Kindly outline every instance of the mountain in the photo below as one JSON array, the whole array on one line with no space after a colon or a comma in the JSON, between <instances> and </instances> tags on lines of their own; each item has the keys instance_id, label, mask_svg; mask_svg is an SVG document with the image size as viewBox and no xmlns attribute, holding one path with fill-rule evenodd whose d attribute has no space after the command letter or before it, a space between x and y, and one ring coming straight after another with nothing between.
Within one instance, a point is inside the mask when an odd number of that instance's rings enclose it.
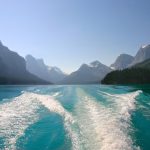
<instances>
[{"instance_id":1,"label":"mountain","mask_svg":"<svg viewBox=\"0 0 150 150\"><path fill-rule=\"evenodd\" d=\"M134 58L133 56L126 54L120 54L122 55L118 56L116 60L110 67L115 70L121 70L127 68L129 65L130 64L133 62Z\"/></svg>"},{"instance_id":2,"label":"mountain","mask_svg":"<svg viewBox=\"0 0 150 150\"><path fill-rule=\"evenodd\" d=\"M26 63L23 57L19 56L17 53L10 50L0 42L0 84L47 84L49 83L33 75L26 70Z\"/></svg>"},{"instance_id":3,"label":"mountain","mask_svg":"<svg viewBox=\"0 0 150 150\"><path fill-rule=\"evenodd\" d=\"M56 83L64 79L67 75L68 74L65 74L62 70L57 67L52 67L46 66L48 67L49 77L50 75L50 80L54 82L55 83Z\"/></svg>"},{"instance_id":4,"label":"mountain","mask_svg":"<svg viewBox=\"0 0 150 150\"><path fill-rule=\"evenodd\" d=\"M25 57L26 61L26 67L29 72L37 76L42 79L47 80L45 81L50 81L50 76L49 76L47 67L44 63L43 59L37 59L30 55L28 55Z\"/></svg>"},{"instance_id":5,"label":"mountain","mask_svg":"<svg viewBox=\"0 0 150 150\"><path fill-rule=\"evenodd\" d=\"M136 64L144 61L150 58L150 44L148 45L142 46L137 53L133 61L130 65L131 66L135 65Z\"/></svg>"},{"instance_id":6,"label":"mountain","mask_svg":"<svg viewBox=\"0 0 150 150\"><path fill-rule=\"evenodd\" d=\"M146 59L146 60L133 66L133 67L137 68L141 68L150 69L150 59Z\"/></svg>"},{"instance_id":7,"label":"mountain","mask_svg":"<svg viewBox=\"0 0 150 150\"><path fill-rule=\"evenodd\" d=\"M55 67L50 67L45 64L43 60L44 59L37 59L30 55L27 55L26 58L27 70L31 73L47 81L55 83L61 80L65 77L66 77L66 74L62 72L59 68Z\"/></svg>"},{"instance_id":8,"label":"mountain","mask_svg":"<svg viewBox=\"0 0 150 150\"><path fill-rule=\"evenodd\" d=\"M62 84L81 84L98 83L107 73L111 71L112 70L108 67L102 64L98 61L95 61L89 64L85 64L81 65L81 67L76 71L72 73L65 78L59 83Z\"/></svg>"},{"instance_id":9,"label":"mountain","mask_svg":"<svg viewBox=\"0 0 150 150\"><path fill-rule=\"evenodd\" d=\"M107 74L101 82L103 84L150 84L150 59L148 59L144 61L135 65L130 68L122 70L113 71Z\"/></svg>"}]
</instances>

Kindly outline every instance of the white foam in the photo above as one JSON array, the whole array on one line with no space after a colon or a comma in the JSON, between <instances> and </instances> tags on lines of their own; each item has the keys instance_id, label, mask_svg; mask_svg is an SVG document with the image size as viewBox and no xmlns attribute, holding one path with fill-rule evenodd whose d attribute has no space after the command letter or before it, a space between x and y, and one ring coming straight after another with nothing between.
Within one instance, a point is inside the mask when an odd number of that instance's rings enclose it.
<instances>
[{"instance_id":1,"label":"white foam","mask_svg":"<svg viewBox=\"0 0 150 150\"><path fill-rule=\"evenodd\" d=\"M101 93L106 97L113 102L115 107L117 107L118 110L119 108L119 112L123 117L124 120L125 118L126 122L129 118L130 120L130 111L135 109L135 98L141 93L143 92L141 90L137 90L139 91L132 92L125 94L111 94L106 92L102 92L101 90Z\"/></svg>"},{"instance_id":2,"label":"white foam","mask_svg":"<svg viewBox=\"0 0 150 150\"><path fill-rule=\"evenodd\" d=\"M23 135L25 130L29 125L33 123L38 119L38 115L36 114L37 106L37 102L32 99L27 95L24 95L24 94L20 96L15 98L11 101L8 101L0 105L0 136L5 138L5 150L12 150L16 149L15 145L18 138Z\"/></svg>"},{"instance_id":3,"label":"white foam","mask_svg":"<svg viewBox=\"0 0 150 150\"><path fill-rule=\"evenodd\" d=\"M101 94L99 95L103 94L109 96L115 96L111 94L103 91L97 91Z\"/></svg>"},{"instance_id":4,"label":"white foam","mask_svg":"<svg viewBox=\"0 0 150 150\"><path fill-rule=\"evenodd\" d=\"M37 110L42 106L46 107L49 111L57 113L63 117L64 121L64 126L68 134L72 141L72 149L77 150L81 150L81 143L86 150L127 150L140 149L132 145L134 144L129 134L131 113L135 108L135 99L142 91L138 91L127 94L118 94L116 95L107 93L103 93L104 96L112 102L114 107L107 107L103 105L91 96L86 93L80 88L77 92L79 100L74 111L74 119L69 112L65 110L59 102L52 97L47 95L43 95L25 92L20 96L15 98L11 101L7 101L4 103L0 104L0 136L5 138L5 150L14 150L16 149L15 145L18 138L24 134L24 132L28 127L39 119L38 116ZM80 133L75 132L73 128L74 122L79 124Z\"/></svg>"},{"instance_id":5,"label":"white foam","mask_svg":"<svg viewBox=\"0 0 150 150\"><path fill-rule=\"evenodd\" d=\"M54 92L56 93L52 94L52 97L55 97L60 96L61 93L59 92Z\"/></svg>"},{"instance_id":6,"label":"white foam","mask_svg":"<svg viewBox=\"0 0 150 150\"><path fill-rule=\"evenodd\" d=\"M71 115L62 107L60 103L55 100L51 97L46 95L42 95L26 92L25 92L20 96L15 98L11 101L7 103L0 105L0 135L1 137L5 137L5 142L4 144L6 145L5 150L11 149L14 150L16 149L15 145L18 138L24 134L24 132L29 125L34 123L38 118L38 113L36 112L42 104L44 106L52 112L59 113L57 114L61 115L64 120L64 125L72 141L73 149L79 149L78 138L75 132L73 131L71 126L74 122L74 121Z\"/></svg>"},{"instance_id":7,"label":"white foam","mask_svg":"<svg viewBox=\"0 0 150 150\"><path fill-rule=\"evenodd\" d=\"M133 110L134 108L134 99L139 93L139 91L128 94L120 95L116 95L114 105L116 105L116 109L110 108L112 107L108 108L99 103L92 97L80 89L78 92L79 97L81 100L79 101L80 109L78 105L77 108L77 116L82 133L83 143L85 145L85 149L90 150L128 150L139 149L139 148L134 146L131 138L129 135L129 130L128 132L130 125L129 121L130 119L130 115L129 111Z\"/></svg>"},{"instance_id":8,"label":"white foam","mask_svg":"<svg viewBox=\"0 0 150 150\"><path fill-rule=\"evenodd\" d=\"M55 112L62 116L64 120L64 125L72 141L73 147L74 150L78 150L79 148L79 143L77 135L72 129L72 125L74 124L74 121L70 113L65 110L58 101L55 100L51 97L47 95L48 96L44 95L45 96L36 94L31 93L33 94L30 93L30 97L34 97L38 99L41 103L43 105L50 110L50 111Z\"/></svg>"},{"instance_id":9,"label":"white foam","mask_svg":"<svg viewBox=\"0 0 150 150\"><path fill-rule=\"evenodd\" d=\"M141 93L143 92L139 90L138 91L129 93L127 94L114 95L114 98L113 98L117 104L119 106L117 106L120 111L120 115L122 115L122 118L127 121L129 121L131 115L131 111L135 109L135 102L136 104L135 98Z\"/></svg>"}]
</instances>

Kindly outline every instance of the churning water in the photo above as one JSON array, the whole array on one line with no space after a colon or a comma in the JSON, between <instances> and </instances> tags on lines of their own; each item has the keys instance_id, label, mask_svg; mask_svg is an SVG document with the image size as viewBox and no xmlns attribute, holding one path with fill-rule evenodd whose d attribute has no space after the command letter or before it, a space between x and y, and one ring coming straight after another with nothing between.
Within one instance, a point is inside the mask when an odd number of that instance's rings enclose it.
<instances>
[{"instance_id":1,"label":"churning water","mask_svg":"<svg viewBox=\"0 0 150 150\"><path fill-rule=\"evenodd\" d=\"M150 86L114 86L92 85L73 85L65 86L1 86L0 89L0 150L149 150L150 148Z\"/></svg>"}]
</instances>

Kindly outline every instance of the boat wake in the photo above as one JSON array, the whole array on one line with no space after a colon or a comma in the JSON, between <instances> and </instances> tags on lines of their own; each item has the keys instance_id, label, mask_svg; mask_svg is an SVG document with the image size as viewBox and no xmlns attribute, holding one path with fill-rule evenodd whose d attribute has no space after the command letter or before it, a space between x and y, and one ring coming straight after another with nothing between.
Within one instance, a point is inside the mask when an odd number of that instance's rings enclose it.
<instances>
[{"instance_id":1,"label":"boat wake","mask_svg":"<svg viewBox=\"0 0 150 150\"><path fill-rule=\"evenodd\" d=\"M129 135L130 125L131 111L133 111L135 107L135 99L141 92L142 91L137 91L132 93L120 95L115 95L105 94L114 104L114 108L110 107L107 107L101 104L98 100L84 92L81 88L78 91L78 95L80 99L78 106L76 109L78 119L82 134L82 141L85 146L85 149L91 150L136 150L140 148L135 146L134 146L133 142L130 136Z\"/></svg>"},{"instance_id":2,"label":"boat wake","mask_svg":"<svg viewBox=\"0 0 150 150\"><path fill-rule=\"evenodd\" d=\"M73 110L72 114L65 109L55 98L61 94L59 93L54 93L52 96L37 94L29 92L23 92L21 95L10 100L5 101L0 104L0 136L4 142L4 150L13 150L17 149L16 145L19 138L24 135L26 129L31 125L38 121L40 115L38 109L45 108L51 112L57 113L62 117L67 136L71 139L72 145L72 150L139 150L140 148L134 145L134 142L131 137L130 134L132 130L131 123L131 116L132 112L135 108L135 100L137 96L142 92L138 91L126 94L111 94L104 92L99 93L108 100L111 101L111 105L106 106L102 103L100 103L100 100L93 97L87 93L81 88L77 88L77 97L78 101Z\"/></svg>"},{"instance_id":3,"label":"boat wake","mask_svg":"<svg viewBox=\"0 0 150 150\"><path fill-rule=\"evenodd\" d=\"M16 148L16 143L18 138L22 136L27 128L32 124L36 122L39 118L38 109L42 106L46 107L49 111L54 112L62 116L62 117L64 121L64 126L68 134L68 135L72 140L72 146L74 150L79 149L78 138L76 134L72 129L72 125L74 124L74 121L72 117L69 112L68 112L62 107L60 103L55 100L50 96L44 95L35 94L35 93L24 92L23 94L15 98L0 105L0 135L4 140L5 150L15 150Z\"/></svg>"}]
</instances>

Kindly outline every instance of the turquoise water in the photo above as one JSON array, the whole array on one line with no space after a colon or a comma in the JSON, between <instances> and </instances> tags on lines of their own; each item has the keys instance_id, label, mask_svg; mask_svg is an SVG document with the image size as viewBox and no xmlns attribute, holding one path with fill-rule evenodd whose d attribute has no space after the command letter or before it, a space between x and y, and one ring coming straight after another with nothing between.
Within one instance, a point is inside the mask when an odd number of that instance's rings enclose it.
<instances>
[{"instance_id":1,"label":"turquoise water","mask_svg":"<svg viewBox=\"0 0 150 150\"><path fill-rule=\"evenodd\" d=\"M0 150L149 150L150 148L150 86L115 86L93 85L73 85L65 86L62 85L58 86L0 86Z\"/></svg>"}]
</instances>

